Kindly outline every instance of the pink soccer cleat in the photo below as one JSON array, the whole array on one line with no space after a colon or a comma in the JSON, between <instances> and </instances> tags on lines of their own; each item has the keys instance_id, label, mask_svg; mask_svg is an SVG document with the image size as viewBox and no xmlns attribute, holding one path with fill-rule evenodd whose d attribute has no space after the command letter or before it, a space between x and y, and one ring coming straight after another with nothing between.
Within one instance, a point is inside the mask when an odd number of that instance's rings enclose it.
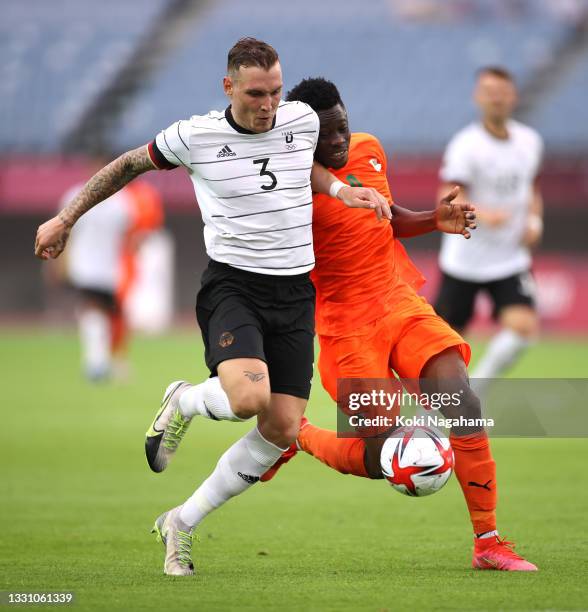
<instances>
[{"instance_id":1,"label":"pink soccer cleat","mask_svg":"<svg viewBox=\"0 0 588 612\"><path fill-rule=\"evenodd\" d=\"M537 567L514 552L514 544L498 537L497 535L489 538L475 538L472 566L477 569L509 571L537 571Z\"/></svg>"}]
</instances>

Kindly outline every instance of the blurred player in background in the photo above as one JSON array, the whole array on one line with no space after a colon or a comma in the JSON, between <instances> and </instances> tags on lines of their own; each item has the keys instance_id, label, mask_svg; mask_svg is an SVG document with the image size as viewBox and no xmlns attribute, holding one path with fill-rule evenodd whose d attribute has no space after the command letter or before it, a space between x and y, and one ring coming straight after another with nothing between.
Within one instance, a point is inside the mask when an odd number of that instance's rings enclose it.
<instances>
[{"instance_id":1,"label":"blurred player in background","mask_svg":"<svg viewBox=\"0 0 588 612\"><path fill-rule=\"evenodd\" d=\"M531 271L531 250L541 239L543 228L543 203L537 180L543 149L541 137L531 128L513 120L511 116L517 101L517 91L511 74L498 66L479 70L474 96L481 115L481 120L466 127L457 133L449 143L444 155L440 176L443 182L440 193L458 184L465 199L476 202L479 229L467 244L455 236L443 235L439 262L442 273L442 280L435 306L436 310L452 327L461 332L472 318L476 296L481 291L488 292L493 304L493 315L502 328L491 342L472 374L476 388L482 392L488 380L500 376L512 365L538 333L538 319L535 307L535 286Z\"/></svg>"},{"instance_id":2,"label":"blurred player in background","mask_svg":"<svg viewBox=\"0 0 588 612\"><path fill-rule=\"evenodd\" d=\"M314 197L313 233L316 263L312 276L317 292L316 321L321 351L318 364L322 385L337 402L337 379L393 378L395 373L402 379L420 379L421 388L431 392L457 392L462 398L459 406L442 408L443 414L450 418L480 418L480 401L469 386L467 367L470 356L469 346L415 291L425 280L413 266L396 238L414 236L433 231L453 233L458 241L470 237L470 230L475 228L474 206L454 203L458 190L455 186L434 211L412 212L393 204L391 226L376 223L362 211L345 210L336 199L318 194ZM475 534L473 564L475 568L514 571L531 571L537 568L516 554L507 542L499 538L496 526L496 470L487 435L481 427L453 426L450 437L455 456L455 472L466 500ZM287 100L303 100L316 111L320 120L320 132L315 158L337 176L357 185L372 186L392 200L387 180L387 158L379 141L370 134L350 133L346 111L337 89L332 82L320 78L303 80L288 93ZM380 454L385 438L337 438L336 432L322 429L303 421L296 443L261 480L269 480L281 463L287 460L300 448L339 472L381 480Z\"/></svg>"},{"instance_id":3,"label":"blurred player in background","mask_svg":"<svg viewBox=\"0 0 588 612\"><path fill-rule=\"evenodd\" d=\"M97 173L67 208L39 228L35 246L37 257L55 257L62 251L71 227L84 213L147 170L185 168L194 184L205 225L203 234L210 259L195 306L205 345L205 359L212 376L198 385L179 380L170 384L146 437L145 449L149 466L158 473L166 468L195 415L217 421L242 421L256 416L258 425L229 448L219 459L213 472L184 503L162 514L153 526L166 547L164 573L187 576L194 573L191 552L194 528L211 512L254 485L296 438L310 391L314 356L314 290L309 274L314 265L312 242L312 192L328 193L350 206L374 209L379 218L391 216L387 200L371 188L349 187L313 160L320 122L315 112L302 102L282 102L282 75L278 55L270 45L251 37L239 40L229 52L223 88L231 103L226 109L174 123L147 145L126 153Z\"/></svg>"},{"instance_id":4,"label":"blurred player in background","mask_svg":"<svg viewBox=\"0 0 588 612\"><path fill-rule=\"evenodd\" d=\"M93 209L81 218L72 231L63 263L65 277L78 292L79 300L77 314L83 371L89 380L95 382L102 381L113 376L123 378L127 376L126 352L128 333L128 324L125 314L125 303L137 279L137 254L142 244L149 235L163 227L163 209L161 199L157 191L145 181L138 181L125 187L105 200L101 206ZM64 208L78 195L84 185L80 184L69 189L62 199L60 210ZM93 163L95 172L104 165L107 159L97 158Z\"/></svg>"}]
</instances>

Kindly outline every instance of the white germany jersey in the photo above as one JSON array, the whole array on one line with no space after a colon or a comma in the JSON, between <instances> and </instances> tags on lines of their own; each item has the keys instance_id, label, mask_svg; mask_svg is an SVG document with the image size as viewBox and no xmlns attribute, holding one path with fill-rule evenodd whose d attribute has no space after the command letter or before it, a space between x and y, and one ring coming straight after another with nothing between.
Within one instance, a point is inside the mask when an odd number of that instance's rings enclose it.
<instances>
[{"instance_id":1,"label":"white germany jersey","mask_svg":"<svg viewBox=\"0 0 588 612\"><path fill-rule=\"evenodd\" d=\"M86 213L78 220L72 230L65 253L69 280L75 287L93 289L115 294L120 279L122 250L126 233L132 224L130 194L124 189L114 194ZM80 184L70 189L63 197L60 208L68 204L84 185Z\"/></svg>"},{"instance_id":2,"label":"white germany jersey","mask_svg":"<svg viewBox=\"0 0 588 612\"><path fill-rule=\"evenodd\" d=\"M236 125L229 108L222 112L212 111L204 116L194 116L189 120L176 122L157 136L150 154L157 165L160 154L171 164L184 166L190 174L204 221L204 240L209 257L237 268L263 274L280 275L294 275L310 271L314 265L312 237L312 196L310 176L319 130L318 115L307 105L300 102L281 102L277 111L274 127L266 133L253 133Z\"/></svg>"},{"instance_id":3,"label":"white germany jersey","mask_svg":"<svg viewBox=\"0 0 588 612\"><path fill-rule=\"evenodd\" d=\"M531 262L530 251L521 242L532 197L533 184L540 167L543 149L542 139L534 129L512 120L507 125L509 137L504 140L495 138L479 123L472 124L459 131L449 143L445 152L440 173L441 180L445 182L458 182L468 187L468 200L484 209L505 211L511 216L502 226L492 228L480 223L470 239L466 240L460 235L443 235L440 257L440 268L446 273L459 279L477 282L483 282L502 279L529 269Z\"/></svg>"}]
</instances>

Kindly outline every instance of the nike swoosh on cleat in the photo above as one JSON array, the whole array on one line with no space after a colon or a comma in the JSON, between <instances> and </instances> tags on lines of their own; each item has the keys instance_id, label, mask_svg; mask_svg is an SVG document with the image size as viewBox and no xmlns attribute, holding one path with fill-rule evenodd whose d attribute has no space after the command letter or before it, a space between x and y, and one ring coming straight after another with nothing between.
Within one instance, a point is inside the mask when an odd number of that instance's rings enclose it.
<instances>
[{"instance_id":1,"label":"nike swoosh on cleat","mask_svg":"<svg viewBox=\"0 0 588 612\"><path fill-rule=\"evenodd\" d=\"M484 557L481 558L481 559L488 564L496 568L500 567L499 566L499 563L496 561L492 559Z\"/></svg>"},{"instance_id":2,"label":"nike swoosh on cleat","mask_svg":"<svg viewBox=\"0 0 588 612\"><path fill-rule=\"evenodd\" d=\"M157 430L153 425L145 435L149 438L163 435L164 431L165 430Z\"/></svg>"}]
</instances>

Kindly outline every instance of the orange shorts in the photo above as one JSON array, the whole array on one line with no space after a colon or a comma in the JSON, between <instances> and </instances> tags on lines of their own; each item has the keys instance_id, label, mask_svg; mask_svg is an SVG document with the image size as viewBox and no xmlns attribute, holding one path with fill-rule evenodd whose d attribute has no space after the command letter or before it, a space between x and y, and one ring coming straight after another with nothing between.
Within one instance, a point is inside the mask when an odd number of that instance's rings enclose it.
<instances>
[{"instance_id":1,"label":"orange shorts","mask_svg":"<svg viewBox=\"0 0 588 612\"><path fill-rule=\"evenodd\" d=\"M451 347L455 347L460 351L465 363L469 364L471 349L461 336L436 314L431 305L406 285L398 288L393 305L387 314L344 335L338 336L319 336L320 352L318 366L323 386L333 399L337 402L337 378L389 378L393 376L391 369L402 379L418 379L425 364L434 356Z\"/></svg>"}]
</instances>

